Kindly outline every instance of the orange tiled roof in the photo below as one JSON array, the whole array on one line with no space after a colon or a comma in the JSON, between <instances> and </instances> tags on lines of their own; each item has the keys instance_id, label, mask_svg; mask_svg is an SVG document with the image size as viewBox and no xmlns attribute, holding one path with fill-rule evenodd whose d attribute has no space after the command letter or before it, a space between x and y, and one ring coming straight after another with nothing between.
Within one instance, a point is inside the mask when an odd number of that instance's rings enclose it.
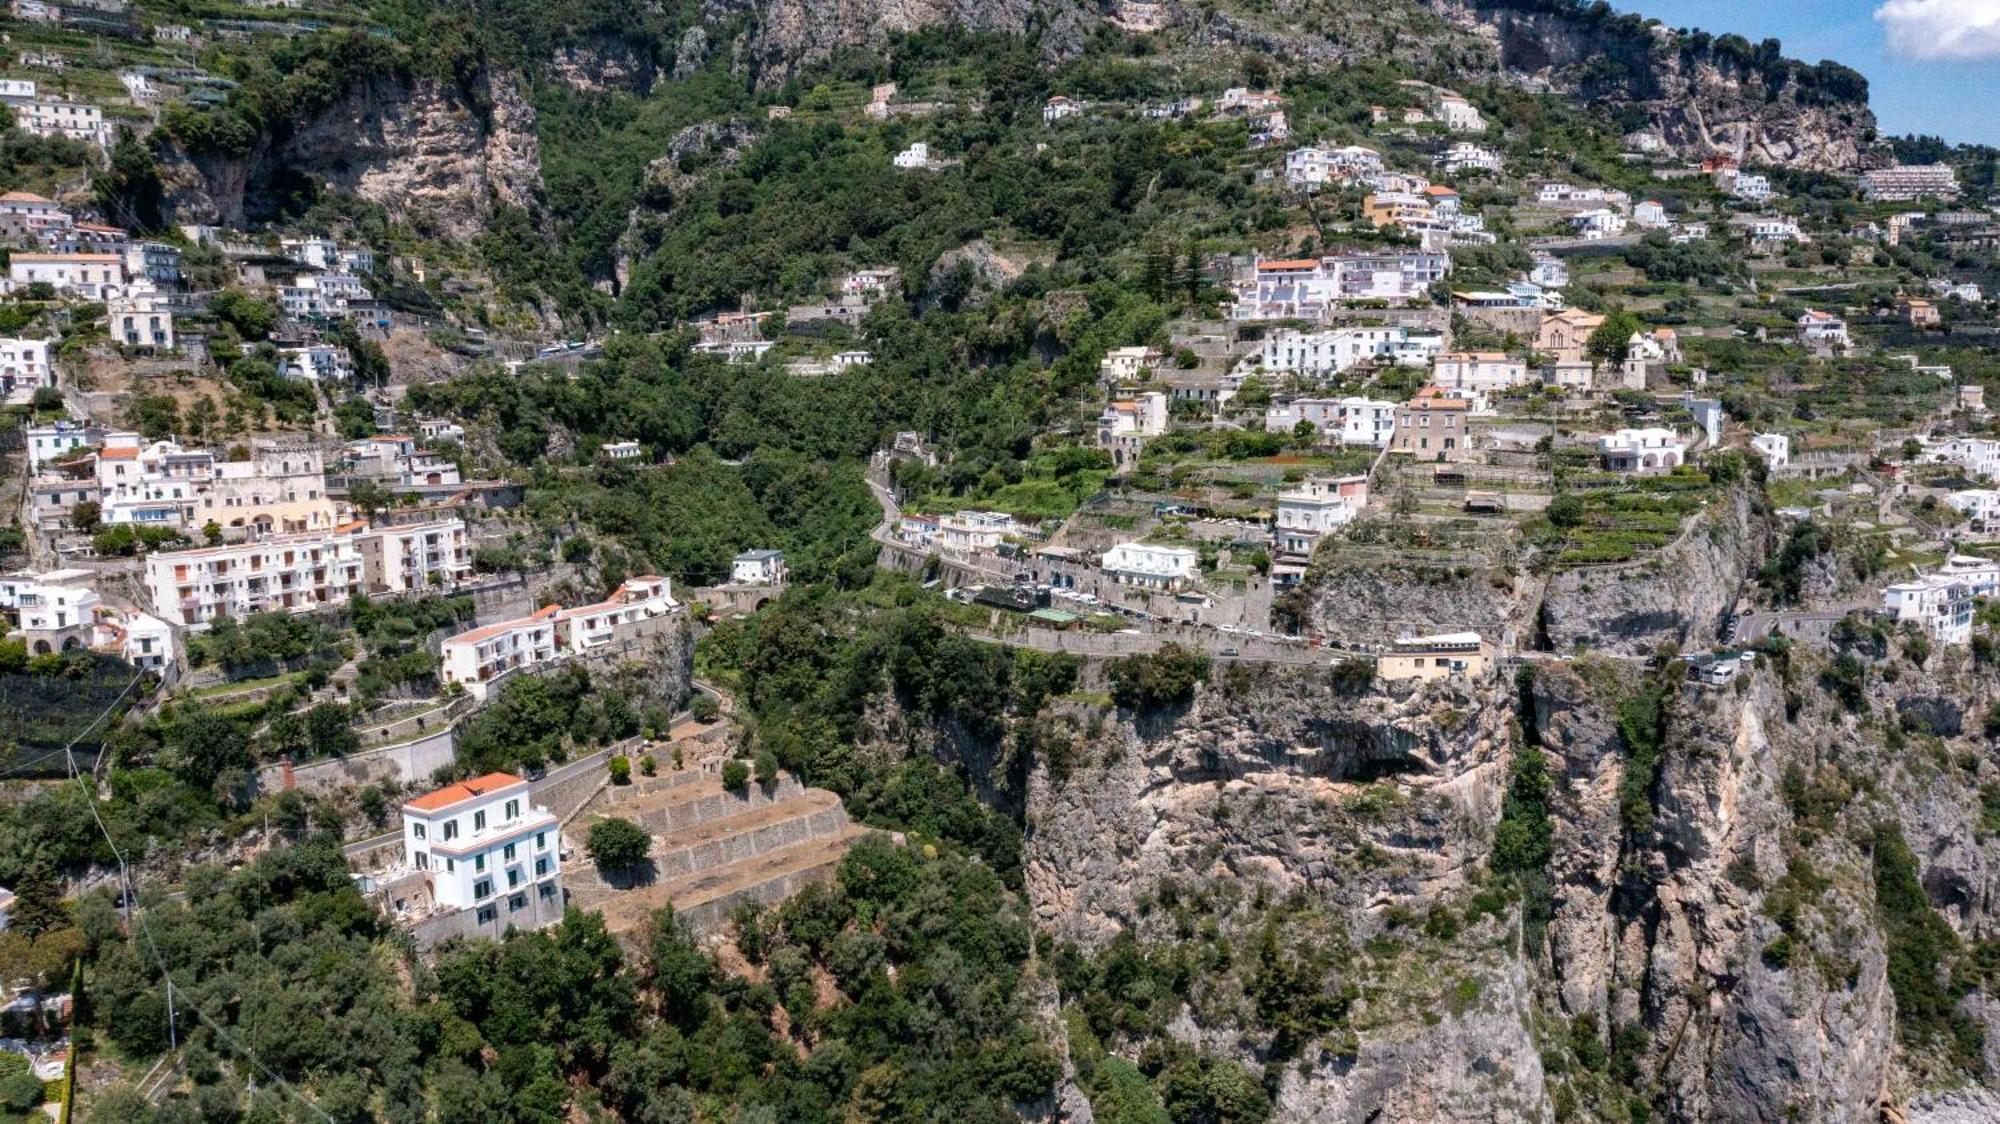
<instances>
[{"instance_id":1,"label":"orange tiled roof","mask_svg":"<svg viewBox=\"0 0 2000 1124\"><path fill-rule=\"evenodd\" d=\"M1266 270L1288 270L1316 268L1319 264L1318 260L1310 259L1284 259L1264 261L1258 264L1257 268L1261 271Z\"/></svg>"},{"instance_id":2,"label":"orange tiled roof","mask_svg":"<svg viewBox=\"0 0 2000 1124\"><path fill-rule=\"evenodd\" d=\"M459 644L476 643L492 638L529 622L545 620L559 613L558 606L551 604L540 609L527 617L497 623L477 628L447 639L445 643Z\"/></svg>"},{"instance_id":3,"label":"orange tiled roof","mask_svg":"<svg viewBox=\"0 0 2000 1124\"><path fill-rule=\"evenodd\" d=\"M100 459L113 460L119 460L136 459L139 452L138 448L128 447L101 449L98 454Z\"/></svg>"},{"instance_id":4,"label":"orange tiled roof","mask_svg":"<svg viewBox=\"0 0 2000 1124\"><path fill-rule=\"evenodd\" d=\"M434 812L511 786L526 784L521 777L501 772L494 772L470 780L456 783L416 798L406 803L405 808L426 812Z\"/></svg>"}]
</instances>

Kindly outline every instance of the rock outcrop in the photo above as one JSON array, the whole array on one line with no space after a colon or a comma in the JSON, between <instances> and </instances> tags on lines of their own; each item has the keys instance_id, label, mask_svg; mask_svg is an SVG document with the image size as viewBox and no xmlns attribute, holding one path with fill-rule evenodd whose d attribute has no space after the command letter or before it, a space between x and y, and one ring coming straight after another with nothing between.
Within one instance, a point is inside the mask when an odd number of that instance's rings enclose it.
<instances>
[{"instance_id":1,"label":"rock outcrop","mask_svg":"<svg viewBox=\"0 0 2000 1124\"><path fill-rule=\"evenodd\" d=\"M1638 656L1654 654L1664 643L1678 647L1710 643L1736 602L1761 540L1752 533L1749 497L1738 491L1691 520L1674 544L1629 564L1587 567L1560 572L1550 579L1544 592L1540 621L1542 637L1551 650L1564 654L1592 651Z\"/></svg>"},{"instance_id":2,"label":"rock outcrop","mask_svg":"<svg viewBox=\"0 0 2000 1124\"><path fill-rule=\"evenodd\" d=\"M542 188L534 113L514 75L488 70L467 87L428 78L401 79L385 74L352 83L330 107L274 136L264 136L247 156L169 156L170 205L177 221L238 225L264 216L309 184L322 184L355 193L426 232L452 240L469 241L481 233L495 203L526 207Z\"/></svg>"}]
</instances>

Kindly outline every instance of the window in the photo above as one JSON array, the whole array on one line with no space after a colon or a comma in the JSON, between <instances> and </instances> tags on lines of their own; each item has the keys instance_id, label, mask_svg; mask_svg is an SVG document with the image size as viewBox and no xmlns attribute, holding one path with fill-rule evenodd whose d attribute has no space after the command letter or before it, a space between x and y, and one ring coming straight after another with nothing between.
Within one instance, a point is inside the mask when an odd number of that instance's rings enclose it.
<instances>
[{"instance_id":1,"label":"window","mask_svg":"<svg viewBox=\"0 0 2000 1124\"><path fill-rule=\"evenodd\" d=\"M535 846L537 850L545 850L547 845L546 842L546 832L537 832L535 838Z\"/></svg>"},{"instance_id":2,"label":"window","mask_svg":"<svg viewBox=\"0 0 2000 1124\"><path fill-rule=\"evenodd\" d=\"M416 852L414 858L416 868L420 870L429 870L429 860L427 852Z\"/></svg>"},{"instance_id":3,"label":"window","mask_svg":"<svg viewBox=\"0 0 2000 1124\"><path fill-rule=\"evenodd\" d=\"M455 873L455 860L450 857L446 857L445 862L445 868L447 873Z\"/></svg>"},{"instance_id":4,"label":"window","mask_svg":"<svg viewBox=\"0 0 2000 1124\"><path fill-rule=\"evenodd\" d=\"M475 899L483 899L491 896L493 892L493 882L489 879L480 879L474 884Z\"/></svg>"},{"instance_id":5,"label":"window","mask_svg":"<svg viewBox=\"0 0 2000 1124\"><path fill-rule=\"evenodd\" d=\"M494 906L480 906L476 913L477 922L481 924L488 924L494 922L497 917L497 911Z\"/></svg>"},{"instance_id":6,"label":"window","mask_svg":"<svg viewBox=\"0 0 2000 1124\"><path fill-rule=\"evenodd\" d=\"M444 828L444 833L443 837L445 841L450 841L458 837L458 823L456 819L445 821Z\"/></svg>"},{"instance_id":7,"label":"window","mask_svg":"<svg viewBox=\"0 0 2000 1124\"><path fill-rule=\"evenodd\" d=\"M516 869L511 869L507 871L508 884L510 889L519 886L521 879L521 873Z\"/></svg>"},{"instance_id":8,"label":"window","mask_svg":"<svg viewBox=\"0 0 2000 1124\"><path fill-rule=\"evenodd\" d=\"M473 831L483 831L486 826L486 813L482 810L475 812L473 820Z\"/></svg>"},{"instance_id":9,"label":"window","mask_svg":"<svg viewBox=\"0 0 2000 1124\"><path fill-rule=\"evenodd\" d=\"M554 897L556 889L553 883L544 883L539 888L539 895L546 899Z\"/></svg>"},{"instance_id":10,"label":"window","mask_svg":"<svg viewBox=\"0 0 2000 1124\"><path fill-rule=\"evenodd\" d=\"M413 839L422 840L426 839L426 826L422 823L412 823Z\"/></svg>"},{"instance_id":11,"label":"window","mask_svg":"<svg viewBox=\"0 0 2000 1124\"><path fill-rule=\"evenodd\" d=\"M527 904L527 898L525 894L516 894L509 898L509 906L510 912L515 912L526 908Z\"/></svg>"},{"instance_id":12,"label":"window","mask_svg":"<svg viewBox=\"0 0 2000 1124\"><path fill-rule=\"evenodd\" d=\"M475 863L474 867L475 871L484 871L486 866L486 857L483 853L475 856Z\"/></svg>"},{"instance_id":13,"label":"window","mask_svg":"<svg viewBox=\"0 0 2000 1124\"><path fill-rule=\"evenodd\" d=\"M539 857L536 862L536 875L538 878L547 874L549 869L549 863L547 857Z\"/></svg>"},{"instance_id":14,"label":"window","mask_svg":"<svg viewBox=\"0 0 2000 1124\"><path fill-rule=\"evenodd\" d=\"M511 863L516 859L517 847L516 843L507 843L504 849L504 862Z\"/></svg>"},{"instance_id":15,"label":"window","mask_svg":"<svg viewBox=\"0 0 2000 1124\"><path fill-rule=\"evenodd\" d=\"M519 817L519 799L508 801L505 806L506 819L510 821Z\"/></svg>"}]
</instances>

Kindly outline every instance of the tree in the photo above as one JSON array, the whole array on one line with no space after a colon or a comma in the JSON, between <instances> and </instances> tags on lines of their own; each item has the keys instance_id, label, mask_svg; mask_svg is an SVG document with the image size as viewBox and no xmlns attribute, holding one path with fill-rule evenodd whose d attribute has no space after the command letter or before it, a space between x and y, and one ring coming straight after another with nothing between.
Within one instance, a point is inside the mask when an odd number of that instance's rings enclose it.
<instances>
[{"instance_id":1,"label":"tree","mask_svg":"<svg viewBox=\"0 0 2000 1124\"><path fill-rule=\"evenodd\" d=\"M1603 322L1590 336L1586 346L1587 353L1597 361L1607 363L1622 362L1630 345L1631 337L1642 329L1641 323L1635 315L1622 309L1614 309L1607 313Z\"/></svg>"},{"instance_id":2,"label":"tree","mask_svg":"<svg viewBox=\"0 0 2000 1124\"><path fill-rule=\"evenodd\" d=\"M693 719L704 724L714 722L719 716L720 708L715 698L705 693L697 692L690 703L690 712Z\"/></svg>"},{"instance_id":3,"label":"tree","mask_svg":"<svg viewBox=\"0 0 2000 1124\"><path fill-rule=\"evenodd\" d=\"M586 850L597 867L607 872L628 870L646 859L651 846L651 836L639 825L629 820L617 817L610 817L594 823L587 834Z\"/></svg>"},{"instance_id":4,"label":"tree","mask_svg":"<svg viewBox=\"0 0 2000 1124\"><path fill-rule=\"evenodd\" d=\"M1125 657L1112 663L1109 670L1113 701L1122 708L1137 711L1147 711L1185 703L1191 699L1197 684L1207 678L1208 659L1198 652L1169 642L1156 653Z\"/></svg>"},{"instance_id":5,"label":"tree","mask_svg":"<svg viewBox=\"0 0 2000 1124\"><path fill-rule=\"evenodd\" d=\"M725 762L722 771L722 783L727 791L741 793L746 789L750 774L750 767L739 759L731 759Z\"/></svg>"},{"instance_id":6,"label":"tree","mask_svg":"<svg viewBox=\"0 0 2000 1124\"><path fill-rule=\"evenodd\" d=\"M78 533L93 534L99 529L101 517L101 504L97 501L80 501L72 506L68 521L70 528Z\"/></svg>"},{"instance_id":7,"label":"tree","mask_svg":"<svg viewBox=\"0 0 2000 1124\"><path fill-rule=\"evenodd\" d=\"M105 169L94 176L92 184L99 206L114 224L147 231L158 230L165 226L164 210L165 188L151 148L128 128L120 128L118 138Z\"/></svg>"},{"instance_id":8,"label":"tree","mask_svg":"<svg viewBox=\"0 0 2000 1124\"><path fill-rule=\"evenodd\" d=\"M629 759L621 754L609 758L607 765L609 780L613 785L629 785L631 781L631 767Z\"/></svg>"}]
</instances>

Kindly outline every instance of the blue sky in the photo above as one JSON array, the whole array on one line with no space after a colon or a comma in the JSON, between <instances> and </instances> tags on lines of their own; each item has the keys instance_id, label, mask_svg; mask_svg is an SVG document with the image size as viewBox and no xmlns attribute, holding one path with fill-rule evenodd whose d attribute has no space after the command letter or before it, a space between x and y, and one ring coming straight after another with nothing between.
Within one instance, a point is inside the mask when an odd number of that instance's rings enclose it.
<instances>
[{"instance_id":1,"label":"blue sky","mask_svg":"<svg viewBox=\"0 0 2000 1124\"><path fill-rule=\"evenodd\" d=\"M1788 56L1812 62L1828 59L1856 68L1870 80L1870 99L1885 134L1928 133L1953 141L2000 144L2000 4L2000 0L1613 0L1614 6L1655 18L1674 28L1700 27L1715 33L1735 32L1753 40L1779 37Z\"/></svg>"}]
</instances>

